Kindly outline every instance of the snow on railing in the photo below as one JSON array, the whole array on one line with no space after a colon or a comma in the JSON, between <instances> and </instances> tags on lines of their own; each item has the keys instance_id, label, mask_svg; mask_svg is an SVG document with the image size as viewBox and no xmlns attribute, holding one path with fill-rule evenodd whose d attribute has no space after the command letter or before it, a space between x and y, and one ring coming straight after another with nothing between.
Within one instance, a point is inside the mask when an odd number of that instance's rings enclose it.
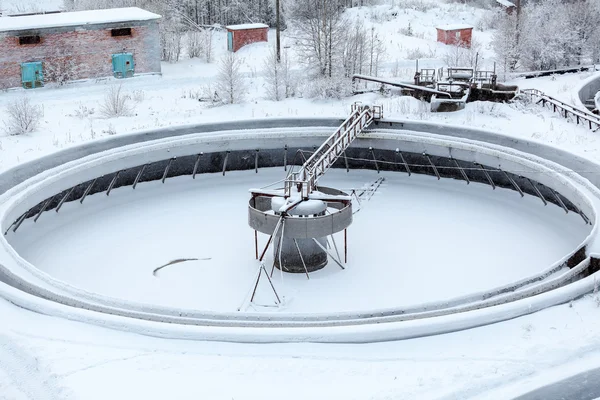
<instances>
[{"instance_id":1,"label":"snow on railing","mask_svg":"<svg viewBox=\"0 0 600 400\"><path fill-rule=\"evenodd\" d=\"M585 125L586 121L589 129L594 129L594 131L600 129L600 117L591 114L550 96L539 90L535 89L523 89L521 92L532 97L536 97L540 99L535 104L541 104L544 108L547 104L551 105L554 112L558 112L567 119L570 115L574 117L577 124L581 123Z\"/></svg>"}]
</instances>

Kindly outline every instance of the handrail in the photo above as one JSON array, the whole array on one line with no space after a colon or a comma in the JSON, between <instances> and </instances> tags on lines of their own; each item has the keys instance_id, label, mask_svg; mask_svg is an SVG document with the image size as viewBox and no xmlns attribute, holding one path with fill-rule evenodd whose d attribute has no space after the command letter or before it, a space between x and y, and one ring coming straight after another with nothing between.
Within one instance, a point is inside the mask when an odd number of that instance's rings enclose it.
<instances>
[{"instance_id":1,"label":"handrail","mask_svg":"<svg viewBox=\"0 0 600 400\"><path fill-rule=\"evenodd\" d=\"M331 167L350 145L359 134L374 120L382 118L382 110L381 106L363 106L356 102L352 106L350 115L336 130L304 163L296 173L291 169L285 180L284 193L286 197L291 196L294 186L303 198L308 198L309 194L315 190L317 180Z\"/></svg>"},{"instance_id":2,"label":"handrail","mask_svg":"<svg viewBox=\"0 0 600 400\"><path fill-rule=\"evenodd\" d=\"M577 124L579 124L581 120L587 121L589 129L593 129L597 130L600 129L600 117L590 114L578 108L563 102L546 94L538 89L522 89L521 92L532 97L535 96L541 98L537 103L542 102L543 107L547 102L553 105L554 111L561 110L561 114L566 118L571 114L576 117Z\"/></svg>"}]
</instances>

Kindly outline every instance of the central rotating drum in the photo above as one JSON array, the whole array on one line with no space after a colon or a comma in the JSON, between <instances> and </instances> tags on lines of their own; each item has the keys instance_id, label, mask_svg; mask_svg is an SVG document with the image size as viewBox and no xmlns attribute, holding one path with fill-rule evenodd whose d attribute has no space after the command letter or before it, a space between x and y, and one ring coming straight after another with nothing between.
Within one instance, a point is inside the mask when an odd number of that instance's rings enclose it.
<instances>
[{"instance_id":1,"label":"central rotating drum","mask_svg":"<svg viewBox=\"0 0 600 400\"><path fill-rule=\"evenodd\" d=\"M344 230L352 223L352 206L350 196L339 190L320 186L317 191L311 193L310 198L299 203L284 197L282 190L264 191L251 191L252 196L249 202L248 215L248 223L255 231L270 235L269 243L273 242L274 266L286 272L295 273L307 273L319 270L327 265L328 257L329 236ZM260 259L264 258L264 251Z\"/></svg>"}]
</instances>

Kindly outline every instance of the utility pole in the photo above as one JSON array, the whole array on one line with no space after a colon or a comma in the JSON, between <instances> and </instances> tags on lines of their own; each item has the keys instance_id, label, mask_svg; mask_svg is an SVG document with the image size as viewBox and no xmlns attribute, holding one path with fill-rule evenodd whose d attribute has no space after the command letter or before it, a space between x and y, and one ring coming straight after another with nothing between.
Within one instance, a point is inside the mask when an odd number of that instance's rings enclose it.
<instances>
[{"instance_id":1,"label":"utility pole","mask_svg":"<svg viewBox=\"0 0 600 400\"><path fill-rule=\"evenodd\" d=\"M278 64L281 60L281 56L280 51L281 53L280 32L280 0L276 0L275 2L276 6L276 56Z\"/></svg>"}]
</instances>

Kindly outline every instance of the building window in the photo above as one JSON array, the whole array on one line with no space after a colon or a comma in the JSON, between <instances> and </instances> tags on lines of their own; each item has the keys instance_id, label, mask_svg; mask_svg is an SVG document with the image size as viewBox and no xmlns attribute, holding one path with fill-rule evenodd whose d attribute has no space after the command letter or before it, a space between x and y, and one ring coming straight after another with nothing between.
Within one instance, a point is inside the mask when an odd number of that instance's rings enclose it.
<instances>
[{"instance_id":1,"label":"building window","mask_svg":"<svg viewBox=\"0 0 600 400\"><path fill-rule=\"evenodd\" d=\"M120 28L116 29L112 29L111 32L111 36L115 37L122 36L131 36L131 28Z\"/></svg>"},{"instance_id":2,"label":"building window","mask_svg":"<svg viewBox=\"0 0 600 400\"><path fill-rule=\"evenodd\" d=\"M40 36L22 36L20 37L19 38L19 45L38 44L42 41L41 40Z\"/></svg>"}]
</instances>

